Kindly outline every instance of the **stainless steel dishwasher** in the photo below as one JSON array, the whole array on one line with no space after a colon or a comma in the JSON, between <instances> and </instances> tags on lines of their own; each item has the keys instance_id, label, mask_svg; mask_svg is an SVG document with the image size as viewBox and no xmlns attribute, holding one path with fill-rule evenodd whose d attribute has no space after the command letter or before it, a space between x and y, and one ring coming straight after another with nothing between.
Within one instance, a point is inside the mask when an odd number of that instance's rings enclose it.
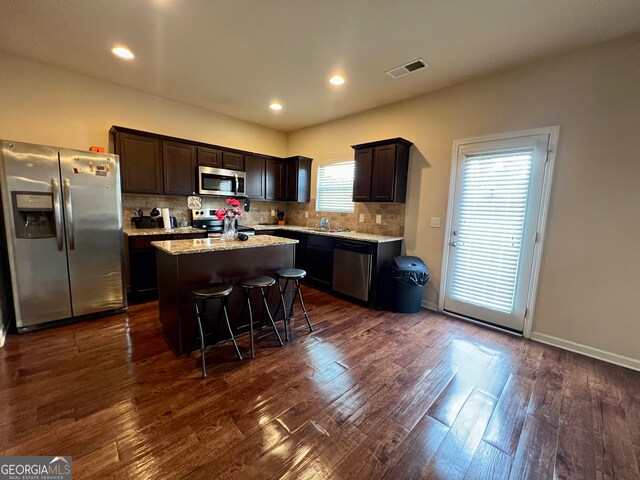
<instances>
[{"instance_id":1,"label":"stainless steel dishwasher","mask_svg":"<svg viewBox=\"0 0 640 480\"><path fill-rule=\"evenodd\" d=\"M368 243L343 240L336 240L334 247L333 274L333 290L358 299L368 301L371 282L372 262L372 245Z\"/></svg>"}]
</instances>

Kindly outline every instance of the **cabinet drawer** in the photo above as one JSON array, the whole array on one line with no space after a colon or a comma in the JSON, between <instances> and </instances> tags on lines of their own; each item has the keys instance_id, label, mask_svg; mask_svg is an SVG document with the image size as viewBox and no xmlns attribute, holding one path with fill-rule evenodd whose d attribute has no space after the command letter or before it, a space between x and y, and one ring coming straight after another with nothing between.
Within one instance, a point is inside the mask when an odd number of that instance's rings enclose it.
<instances>
[{"instance_id":1,"label":"cabinet drawer","mask_svg":"<svg viewBox=\"0 0 640 480\"><path fill-rule=\"evenodd\" d=\"M166 240L170 240L169 235L147 235L143 236L129 236L129 249L140 249L153 248L150 242Z\"/></svg>"}]
</instances>

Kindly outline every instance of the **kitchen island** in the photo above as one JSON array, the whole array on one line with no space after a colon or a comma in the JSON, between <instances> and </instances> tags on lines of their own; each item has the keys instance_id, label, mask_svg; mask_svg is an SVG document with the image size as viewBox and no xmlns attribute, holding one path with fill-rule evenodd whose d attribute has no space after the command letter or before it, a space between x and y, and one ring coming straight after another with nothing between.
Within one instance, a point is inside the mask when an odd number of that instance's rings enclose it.
<instances>
[{"instance_id":1,"label":"kitchen island","mask_svg":"<svg viewBox=\"0 0 640 480\"><path fill-rule=\"evenodd\" d=\"M297 240L265 235L249 237L247 241L232 240L226 241L216 238L157 241L151 242L157 251L159 302L160 320L162 324L164 337L178 355L187 354L195 333L195 310L189 292L212 282L222 282L234 285L234 289L229 298L229 317L233 326L240 327L248 323L248 312L243 308L244 292L235 286L236 281L252 275L267 275L272 276L277 269L295 266L295 245ZM275 313L279 300L277 285L270 289L268 300L271 312ZM259 319L262 312L260 298L257 296L251 300L255 319ZM210 306L215 312L219 307L219 301L210 301ZM214 313L211 318L214 325L218 313ZM282 310L275 318L282 319ZM291 301L290 294L287 302Z\"/></svg>"}]
</instances>

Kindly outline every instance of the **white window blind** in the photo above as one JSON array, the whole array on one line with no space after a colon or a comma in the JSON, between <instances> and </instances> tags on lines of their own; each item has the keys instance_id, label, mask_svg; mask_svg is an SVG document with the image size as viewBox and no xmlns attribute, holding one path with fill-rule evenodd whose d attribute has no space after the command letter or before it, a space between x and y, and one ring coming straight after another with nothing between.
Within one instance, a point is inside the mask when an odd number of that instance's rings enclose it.
<instances>
[{"instance_id":1,"label":"white window blind","mask_svg":"<svg viewBox=\"0 0 640 480\"><path fill-rule=\"evenodd\" d=\"M529 195L533 156L533 149L520 149L507 152L486 153L467 156L464 161L459 193L459 219L457 235L452 236L452 241L456 242L456 251L451 281L451 296L458 300L500 311L510 313L513 309L521 248Z\"/></svg>"},{"instance_id":2,"label":"white window blind","mask_svg":"<svg viewBox=\"0 0 640 480\"><path fill-rule=\"evenodd\" d=\"M316 202L316 211L329 212L354 212L354 204L352 200L352 195L354 176L355 161L348 161L318 166L318 172Z\"/></svg>"}]
</instances>

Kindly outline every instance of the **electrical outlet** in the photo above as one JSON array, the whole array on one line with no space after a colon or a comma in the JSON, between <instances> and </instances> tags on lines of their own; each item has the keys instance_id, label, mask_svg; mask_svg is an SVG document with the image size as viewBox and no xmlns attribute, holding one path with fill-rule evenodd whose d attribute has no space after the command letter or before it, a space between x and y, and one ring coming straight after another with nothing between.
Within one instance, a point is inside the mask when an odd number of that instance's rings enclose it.
<instances>
[{"instance_id":1,"label":"electrical outlet","mask_svg":"<svg viewBox=\"0 0 640 480\"><path fill-rule=\"evenodd\" d=\"M272 209L270 212L271 216L276 216L276 214L275 210Z\"/></svg>"},{"instance_id":2,"label":"electrical outlet","mask_svg":"<svg viewBox=\"0 0 640 480\"><path fill-rule=\"evenodd\" d=\"M431 217L430 222L430 227L435 228L440 228L441 226L441 218L439 217Z\"/></svg>"},{"instance_id":3,"label":"electrical outlet","mask_svg":"<svg viewBox=\"0 0 640 480\"><path fill-rule=\"evenodd\" d=\"M381 224L382 222L382 218L380 214L376 215L376 222L377 224Z\"/></svg>"},{"instance_id":4,"label":"electrical outlet","mask_svg":"<svg viewBox=\"0 0 640 480\"><path fill-rule=\"evenodd\" d=\"M308 211L305 211L304 213L304 217L307 218L308 218L309 214L308 215Z\"/></svg>"},{"instance_id":5,"label":"electrical outlet","mask_svg":"<svg viewBox=\"0 0 640 480\"><path fill-rule=\"evenodd\" d=\"M364 222L365 217L363 213L359 214L359 222Z\"/></svg>"}]
</instances>

